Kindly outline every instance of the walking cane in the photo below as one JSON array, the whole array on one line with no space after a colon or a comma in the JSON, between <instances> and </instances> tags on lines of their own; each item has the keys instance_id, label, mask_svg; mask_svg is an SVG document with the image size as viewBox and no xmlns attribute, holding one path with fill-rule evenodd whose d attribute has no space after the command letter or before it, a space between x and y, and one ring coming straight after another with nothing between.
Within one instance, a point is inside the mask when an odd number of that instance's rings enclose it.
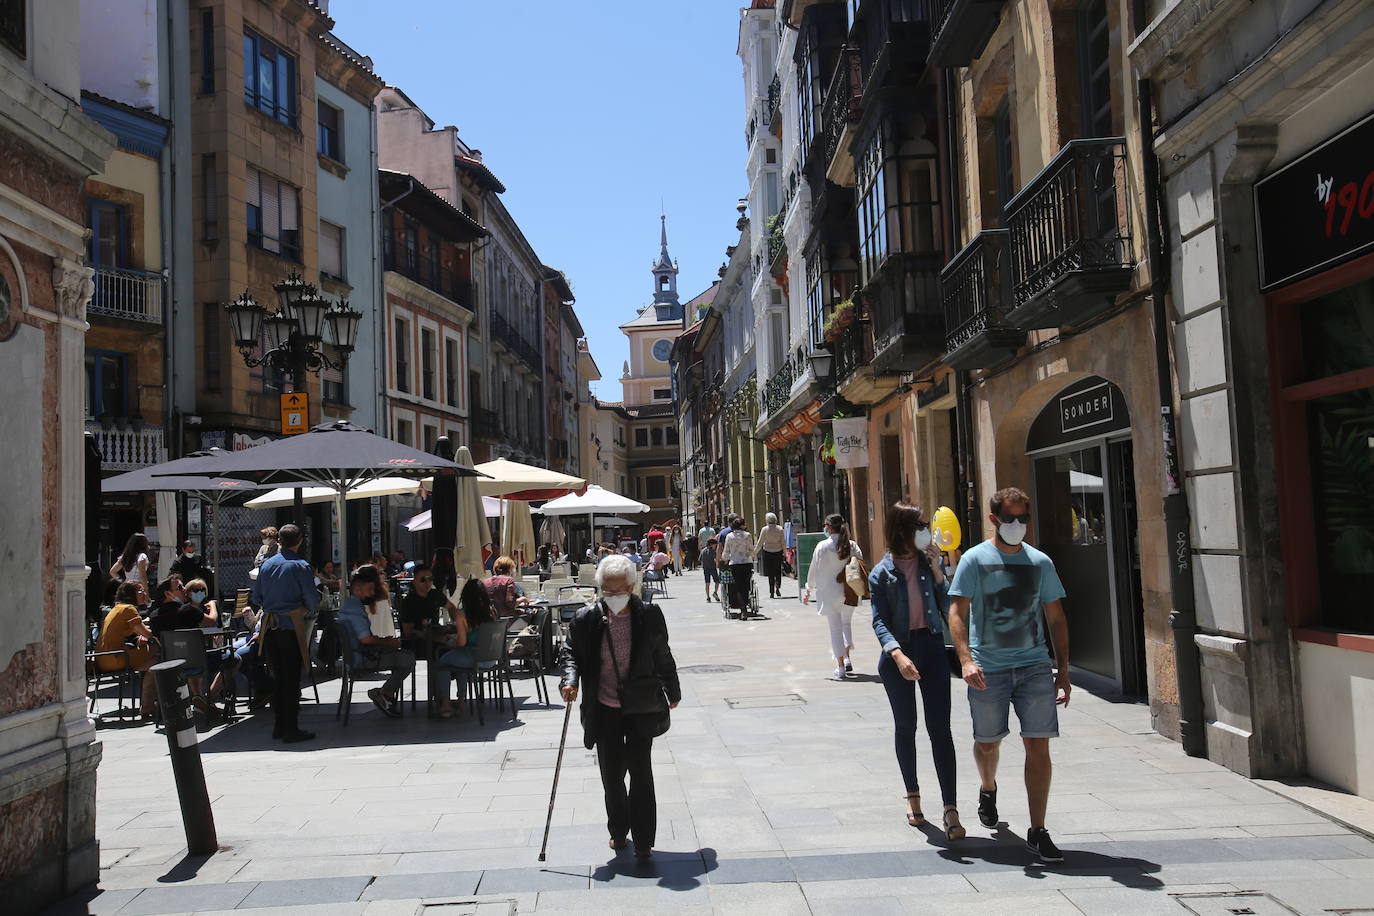
<instances>
[{"instance_id":1,"label":"walking cane","mask_svg":"<svg viewBox=\"0 0 1374 916\"><path fill-rule=\"evenodd\" d=\"M565 700L565 715L559 747L550 799L541 849L538 856L538 861L543 863L546 859L546 853L559 778L573 702Z\"/></svg>"}]
</instances>

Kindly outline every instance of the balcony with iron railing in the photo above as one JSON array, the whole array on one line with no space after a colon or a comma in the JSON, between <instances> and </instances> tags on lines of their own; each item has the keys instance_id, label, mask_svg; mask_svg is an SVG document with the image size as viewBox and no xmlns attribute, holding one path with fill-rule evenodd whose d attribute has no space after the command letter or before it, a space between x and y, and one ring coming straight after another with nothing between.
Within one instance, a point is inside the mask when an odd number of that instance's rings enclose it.
<instances>
[{"instance_id":1,"label":"balcony with iron railing","mask_svg":"<svg viewBox=\"0 0 1374 916\"><path fill-rule=\"evenodd\" d=\"M1069 326L1088 320L1113 305L1116 295L1128 289L1136 265L1131 227L1125 141L1121 138L1073 140L1006 205L1012 272L1012 310L1007 319L1014 326L1029 329Z\"/></svg>"},{"instance_id":2,"label":"balcony with iron railing","mask_svg":"<svg viewBox=\"0 0 1374 916\"><path fill-rule=\"evenodd\" d=\"M831 181L840 186L852 186L854 179L854 166L849 147L862 115L863 86L860 54L856 48L846 47L841 52L834 72L824 95L821 112L821 125L825 176Z\"/></svg>"},{"instance_id":3,"label":"balcony with iron railing","mask_svg":"<svg viewBox=\"0 0 1374 916\"><path fill-rule=\"evenodd\" d=\"M944 260L940 253L889 253L862 292L871 317L874 341L872 367L875 374L914 370L941 356L944 351L945 328L939 290L939 272Z\"/></svg>"},{"instance_id":4,"label":"balcony with iron railing","mask_svg":"<svg viewBox=\"0 0 1374 916\"><path fill-rule=\"evenodd\" d=\"M860 79L865 97L888 88L914 85L926 70L931 26L931 0L865 0L857 5L849 41L860 50Z\"/></svg>"},{"instance_id":5,"label":"balcony with iron railing","mask_svg":"<svg viewBox=\"0 0 1374 916\"><path fill-rule=\"evenodd\" d=\"M798 368L795 355L790 355L765 384L760 394L760 412L762 416L770 416L785 406L790 397L792 387L798 376Z\"/></svg>"},{"instance_id":6,"label":"balcony with iron railing","mask_svg":"<svg viewBox=\"0 0 1374 916\"><path fill-rule=\"evenodd\" d=\"M945 363L958 370L987 368L1024 345L1027 333L1008 324L1006 317L1011 301L1011 273L1009 267L1008 230L983 230L941 271L940 284L946 324Z\"/></svg>"},{"instance_id":7,"label":"balcony with iron railing","mask_svg":"<svg viewBox=\"0 0 1374 916\"><path fill-rule=\"evenodd\" d=\"M931 9L931 33L929 61L932 66L947 67L967 66L981 55L998 24L1004 0L929 0Z\"/></svg>"},{"instance_id":8,"label":"balcony with iron railing","mask_svg":"<svg viewBox=\"0 0 1374 916\"><path fill-rule=\"evenodd\" d=\"M94 291L87 309L88 314L161 325L163 314L163 300L166 278L160 273L124 267L115 267L90 264L94 272Z\"/></svg>"},{"instance_id":9,"label":"balcony with iron railing","mask_svg":"<svg viewBox=\"0 0 1374 916\"><path fill-rule=\"evenodd\" d=\"M490 330L491 339L503 346L535 372L540 371L541 362L539 353L500 312L493 309L491 313Z\"/></svg>"},{"instance_id":10,"label":"balcony with iron railing","mask_svg":"<svg viewBox=\"0 0 1374 916\"><path fill-rule=\"evenodd\" d=\"M781 92L781 83L780 76L775 74L768 88L764 122L775 137L780 137L782 125Z\"/></svg>"},{"instance_id":11,"label":"balcony with iron railing","mask_svg":"<svg viewBox=\"0 0 1374 916\"><path fill-rule=\"evenodd\" d=\"M164 431L161 426L146 426L126 418L120 421L86 421L85 430L92 433L102 458L101 465L102 471L128 471L167 461Z\"/></svg>"},{"instance_id":12,"label":"balcony with iron railing","mask_svg":"<svg viewBox=\"0 0 1374 916\"><path fill-rule=\"evenodd\" d=\"M406 250L398 236L393 244L384 246L384 269L397 273L446 298L469 311L474 311L474 299L471 282L467 279L456 274L428 256Z\"/></svg>"}]
</instances>

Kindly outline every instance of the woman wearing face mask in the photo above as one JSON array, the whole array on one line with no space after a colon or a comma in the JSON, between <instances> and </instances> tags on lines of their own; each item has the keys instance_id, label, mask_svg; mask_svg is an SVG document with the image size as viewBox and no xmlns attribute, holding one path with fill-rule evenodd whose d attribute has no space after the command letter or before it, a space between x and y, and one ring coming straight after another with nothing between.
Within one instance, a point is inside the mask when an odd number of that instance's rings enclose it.
<instances>
[{"instance_id":1,"label":"woman wearing face mask","mask_svg":"<svg viewBox=\"0 0 1374 916\"><path fill-rule=\"evenodd\" d=\"M205 697L207 703L212 703L219 699L229 685L233 684L238 670L239 660L232 645L217 649L206 643L207 671L211 678L209 690ZM199 612L201 616L198 626L205 629L214 629L220 626L218 603L208 598L208 586L205 579L195 578L186 583L187 602L184 609L189 612ZM224 714L229 715L227 707Z\"/></svg>"},{"instance_id":2,"label":"woman wearing face mask","mask_svg":"<svg viewBox=\"0 0 1374 916\"><path fill-rule=\"evenodd\" d=\"M906 789L907 821L913 828L925 824L916 769L916 732L918 721L915 693L919 683L925 720L944 806L943 825L949 840L961 839L967 834L958 817L956 791L956 757L950 726L951 695L950 672L943 641L948 603L947 586L927 520L919 507L899 502L889 508L884 529L888 551L869 576L872 599L872 626L883 651L877 669L887 693L894 720L894 739L897 762Z\"/></svg>"},{"instance_id":3,"label":"woman wearing face mask","mask_svg":"<svg viewBox=\"0 0 1374 916\"><path fill-rule=\"evenodd\" d=\"M862 550L851 538L845 518L838 514L831 514L826 518L825 529L827 535L814 550L807 577L806 589L802 593L802 604L808 604L813 597L818 602L818 614L828 619L832 654L836 667L829 680L844 680L852 670L851 654L854 647L851 626L855 605L845 604L844 572L852 556L863 560Z\"/></svg>"}]
</instances>

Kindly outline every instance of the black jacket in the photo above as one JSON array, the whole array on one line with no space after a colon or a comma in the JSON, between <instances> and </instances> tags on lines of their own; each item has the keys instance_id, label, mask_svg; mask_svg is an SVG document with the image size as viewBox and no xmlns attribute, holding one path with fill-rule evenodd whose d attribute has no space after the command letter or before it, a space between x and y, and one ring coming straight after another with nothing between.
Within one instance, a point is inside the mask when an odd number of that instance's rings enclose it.
<instances>
[{"instance_id":1,"label":"black jacket","mask_svg":"<svg viewBox=\"0 0 1374 916\"><path fill-rule=\"evenodd\" d=\"M640 717L635 724L645 736L657 736L667 731L669 720L669 703L680 702L681 693L676 664L669 647L666 623L661 609L655 604L646 604L637 596L631 596L628 612L631 616L631 653L621 701L623 714ZM561 686L580 686L581 697L580 712L584 733L584 746L590 750L595 744L595 720L601 670L601 648L604 638L606 609L601 602L580 610L573 621L569 637L560 651L560 664L563 670Z\"/></svg>"}]
</instances>

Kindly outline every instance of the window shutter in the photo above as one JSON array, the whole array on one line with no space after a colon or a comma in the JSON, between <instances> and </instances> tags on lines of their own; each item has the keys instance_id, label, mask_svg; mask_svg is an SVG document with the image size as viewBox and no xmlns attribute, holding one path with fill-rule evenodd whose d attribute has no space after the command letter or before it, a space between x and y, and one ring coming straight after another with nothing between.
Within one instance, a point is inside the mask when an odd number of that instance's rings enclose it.
<instances>
[{"instance_id":1,"label":"window shutter","mask_svg":"<svg viewBox=\"0 0 1374 916\"><path fill-rule=\"evenodd\" d=\"M319 267L321 272L336 277L343 277L342 267L341 240L342 230L338 227L322 221L320 225L319 246Z\"/></svg>"},{"instance_id":2,"label":"window shutter","mask_svg":"<svg viewBox=\"0 0 1374 916\"><path fill-rule=\"evenodd\" d=\"M262 188L262 196L263 248L275 252L280 252L281 221L280 204L280 184L274 179L263 175L260 180Z\"/></svg>"},{"instance_id":3,"label":"window shutter","mask_svg":"<svg viewBox=\"0 0 1374 916\"><path fill-rule=\"evenodd\" d=\"M298 207L298 192L295 188L279 181L278 185L280 196L281 218L281 229L287 231L299 230Z\"/></svg>"},{"instance_id":4,"label":"window shutter","mask_svg":"<svg viewBox=\"0 0 1374 916\"><path fill-rule=\"evenodd\" d=\"M261 173L257 170L250 167L247 171L247 181L246 200L249 205L256 206L261 206Z\"/></svg>"}]
</instances>

